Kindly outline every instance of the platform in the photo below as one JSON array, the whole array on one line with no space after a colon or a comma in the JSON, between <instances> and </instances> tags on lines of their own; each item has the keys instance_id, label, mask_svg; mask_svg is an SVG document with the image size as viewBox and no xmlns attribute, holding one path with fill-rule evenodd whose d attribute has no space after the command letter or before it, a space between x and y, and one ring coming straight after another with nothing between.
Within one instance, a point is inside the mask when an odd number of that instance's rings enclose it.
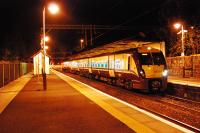
<instances>
[{"instance_id":1,"label":"platform","mask_svg":"<svg viewBox=\"0 0 200 133\"><path fill-rule=\"evenodd\" d=\"M170 83L183 85L187 86L200 87L200 79L192 78L182 78L173 76L169 76L168 78L168 82Z\"/></svg>"},{"instance_id":2,"label":"platform","mask_svg":"<svg viewBox=\"0 0 200 133\"><path fill-rule=\"evenodd\" d=\"M46 132L51 133L90 133L107 133L114 132L118 133L131 132L152 133L157 132L161 133L188 132L192 132L184 128L145 111L97 90L83 83L54 70L53 73L47 76L47 90L43 92L42 85L42 77L33 77L29 74L7 85L0 90L0 103L4 102L3 106L0 106L0 133L7 133L16 132L25 133L29 132L40 133Z\"/></svg>"},{"instance_id":3,"label":"platform","mask_svg":"<svg viewBox=\"0 0 200 133\"><path fill-rule=\"evenodd\" d=\"M168 79L168 88L167 93L174 96L190 100L197 102L200 102L200 80L195 78L183 78L171 76L169 76Z\"/></svg>"}]
</instances>

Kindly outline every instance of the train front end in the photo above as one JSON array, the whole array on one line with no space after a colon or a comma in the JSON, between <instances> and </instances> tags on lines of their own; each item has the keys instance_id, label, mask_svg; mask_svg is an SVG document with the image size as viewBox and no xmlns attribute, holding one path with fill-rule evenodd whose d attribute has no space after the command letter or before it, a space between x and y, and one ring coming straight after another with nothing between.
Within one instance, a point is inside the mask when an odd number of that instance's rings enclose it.
<instances>
[{"instance_id":1,"label":"train front end","mask_svg":"<svg viewBox=\"0 0 200 133\"><path fill-rule=\"evenodd\" d=\"M167 86L167 80L168 72L165 59L163 54L160 50L154 49L150 47L146 47L142 49L139 49L138 52L138 56L140 64L139 72L142 79L144 83L143 84L146 89L151 92L157 91L161 91L162 92L166 90Z\"/></svg>"}]
</instances>

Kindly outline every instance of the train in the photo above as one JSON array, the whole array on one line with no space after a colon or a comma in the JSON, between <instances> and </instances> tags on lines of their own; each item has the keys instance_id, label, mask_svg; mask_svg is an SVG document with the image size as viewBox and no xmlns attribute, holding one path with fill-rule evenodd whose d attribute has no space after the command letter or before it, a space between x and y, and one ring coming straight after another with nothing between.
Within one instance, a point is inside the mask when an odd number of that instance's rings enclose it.
<instances>
[{"instance_id":1,"label":"train","mask_svg":"<svg viewBox=\"0 0 200 133\"><path fill-rule=\"evenodd\" d=\"M62 63L62 70L65 71L82 75L87 77L101 80L109 84L118 85L130 90L135 89L141 90L147 92L164 92L167 87L167 80L168 72L166 63L165 58L163 52L159 49L152 47L155 45L149 45L145 44L140 46L132 45L125 48L123 44L118 50L114 51L106 51L106 48L110 48L109 45L103 49L102 48L103 53L99 51L102 49L96 49L94 53L94 51L89 51L90 54L82 54L83 56L75 56L78 57L71 60ZM95 52L98 53L100 54L94 54ZM110 46L115 46L114 44Z\"/></svg>"}]
</instances>

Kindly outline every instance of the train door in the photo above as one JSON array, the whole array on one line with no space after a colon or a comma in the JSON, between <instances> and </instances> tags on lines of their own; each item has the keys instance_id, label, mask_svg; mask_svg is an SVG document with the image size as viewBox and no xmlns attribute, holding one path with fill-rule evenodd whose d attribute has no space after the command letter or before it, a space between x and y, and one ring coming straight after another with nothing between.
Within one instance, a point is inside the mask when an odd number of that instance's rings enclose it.
<instances>
[{"instance_id":1,"label":"train door","mask_svg":"<svg viewBox=\"0 0 200 133\"><path fill-rule=\"evenodd\" d=\"M130 55L128 55L128 71L130 71Z\"/></svg>"}]
</instances>

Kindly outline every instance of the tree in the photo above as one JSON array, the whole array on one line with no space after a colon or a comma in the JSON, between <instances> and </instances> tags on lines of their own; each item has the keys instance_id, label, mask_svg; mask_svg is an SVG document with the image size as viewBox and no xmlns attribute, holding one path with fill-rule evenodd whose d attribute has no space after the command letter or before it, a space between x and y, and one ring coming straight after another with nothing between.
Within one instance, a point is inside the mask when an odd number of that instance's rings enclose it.
<instances>
[{"instance_id":1,"label":"tree","mask_svg":"<svg viewBox=\"0 0 200 133\"><path fill-rule=\"evenodd\" d=\"M194 54L198 54L200 52L199 48L200 50L199 44L200 46L200 28L198 27L191 27L187 29L189 30L188 31L185 37L185 42L187 48L189 48L185 50L188 50L185 52L189 51L189 53Z\"/></svg>"}]
</instances>

